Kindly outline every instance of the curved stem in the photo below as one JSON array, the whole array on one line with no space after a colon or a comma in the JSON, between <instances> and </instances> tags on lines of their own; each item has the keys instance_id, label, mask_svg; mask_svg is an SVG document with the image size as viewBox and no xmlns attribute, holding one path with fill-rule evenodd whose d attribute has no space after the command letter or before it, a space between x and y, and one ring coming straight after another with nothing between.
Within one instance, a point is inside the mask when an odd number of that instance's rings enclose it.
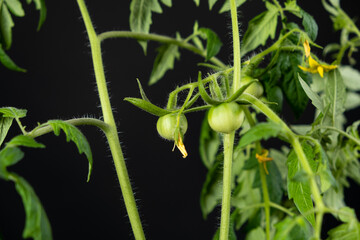
<instances>
[{"instance_id":1,"label":"curved stem","mask_svg":"<svg viewBox=\"0 0 360 240\"><path fill-rule=\"evenodd\" d=\"M98 35L98 38L100 42L101 42L106 39L113 38L130 38L138 40L144 40L144 41L148 40L155 41L163 43L176 45L182 48L186 49L195 53L203 57L206 57L206 51L199 49L195 46L182 40L180 40L166 36L155 34L146 33L142 33L127 31L108 31ZM224 68L227 66L215 57L213 57L209 60L216 65L222 68Z\"/></svg>"},{"instance_id":2,"label":"curved stem","mask_svg":"<svg viewBox=\"0 0 360 240\"><path fill-rule=\"evenodd\" d=\"M75 119L72 119L64 121L74 126L85 125L90 125L95 126L99 128L104 132L107 133L105 132L109 131L109 125L104 122L100 120L92 118L79 118ZM25 135L35 138L51 132L53 131L53 128L48 124L44 124L34 129L30 132L26 134Z\"/></svg>"},{"instance_id":3,"label":"curved stem","mask_svg":"<svg viewBox=\"0 0 360 240\"><path fill-rule=\"evenodd\" d=\"M229 231L230 223L231 198L232 176L232 170L233 148L235 131L229 134L224 134L224 156L223 179L223 184L222 203L221 212L220 235L220 240L228 240Z\"/></svg>"},{"instance_id":4,"label":"curved stem","mask_svg":"<svg viewBox=\"0 0 360 240\"><path fill-rule=\"evenodd\" d=\"M298 136L293 133L290 129L274 112L258 99L251 95L244 93L241 97L252 104L257 108L270 119L274 122L280 124L285 132L289 142L293 146L294 150L303 169L310 178L309 179L310 183L310 187L312 194L313 199L316 205L317 220L315 228L315 235L316 239L320 239L321 231L321 225L324 212L325 206L315 179L315 176L312 170L305 154L299 141Z\"/></svg>"},{"instance_id":5,"label":"curved stem","mask_svg":"<svg viewBox=\"0 0 360 240\"><path fill-rule=\"evenodd\" d=\"M135 238L136 239L145 239L145 237L136 204L129 178L118 136L117 128L115 122L109 98L105 77L102 59L100 41L94 29L87 9L84 0L77 0L85 25L89 38L96 80L104 121L108 126L108 130L105 132L112 155L114 163L120 186L129 218Z\"/></svg>"},{"instance_id":6,"label":"curved stem","mask_svg":"<svg viewBox=\"0 0 360 240\"><path fill-rule=\"evenodd\" d=\"M287 209L282 206L272 202L269 203L271 207L275 208L282 211L292 217L294 216L294 213L293 213Z\"/></svg>"},{"instance_id":7,"label":"curved stem","mask_svg":"<svg viewBox=\"0 0 360 240\"><path fill-rule=\"evenodd\" d=\"M230 0L231 17L232 21L233 49L233 53L234 75L233 80L232 93L234 93L240 88L241 74L241 63L240 44L240 40L238 23L237 12L236 1L234 0Z\"/></svg>"}]
</instances>

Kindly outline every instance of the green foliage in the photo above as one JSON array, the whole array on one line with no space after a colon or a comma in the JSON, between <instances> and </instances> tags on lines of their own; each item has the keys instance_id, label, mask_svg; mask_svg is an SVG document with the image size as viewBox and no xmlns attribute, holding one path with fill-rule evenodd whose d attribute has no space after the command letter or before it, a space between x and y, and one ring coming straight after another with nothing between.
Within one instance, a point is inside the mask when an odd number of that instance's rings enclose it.
<instances>
[{"instance_id":1,"label":"green foliage","mask_svg":"<svg viewBox=\"0 0 360 240\"><path fill-rule=\"evenodd\" d=\"M340 73L338 70L334 70L329 73L328 76L325 87L325 104L330 106L329 110L329 114L331 115L332 126L338 126L338 120L339 122L338 116L343 115L341 114L345 111L344 106L346 98L346 92L344 83Z\"/></svg>"},{"instance_id":2,"label":"green foliage","mask_svg":"<svg viewBox=\"0 0 360 240\"><path fill-rule=\"evenodd\" d=\"M87 180L89 182L92 169L93 161L91 149L89 144L86 138L81 132L79 129L72 125L63 121L59 120L51 120L47 122L53 129L55 135L58 136L60 135L60 130L63 130L66 135L66 140L68 143L71 139L76 145L80 154L83 153L85 154L87 158L89 163L89 167Z\"/></svg>"},{"instance_id":3,"label":"green foliage","mask_svg":"<svg viewBox=\"0 0 360 240\"><path fill-rule=\"evenodd\" d=\"M290 105L292 110L296 117L298 117L302 114L306 107L308 102L308 98L303 89L298 79L298 75L307 83L311 83L311 77L309 74L305 73L297 66L302 64L302 55L297 52L281 52L278 58L276 67L279 72L281 72L281 87L284 94Z\"/></svg>"},{"instance_id":4,"label":"green foliage","mask_svg":"<svg viewBox=\"0 0 360 240\"><path fill-rule=\"evenodd\" d=\"M0 115L0 147L3 142L12 124L13 118L5 117L4 117Z\"/></svg>"},{"instance_id":5,"label":"green foliage","mask_svg":"<svg viewBox=\"0 0 360 240\"><path fill-rule=\"evenodd\" d=\"M6 54L5 50L7 50L11 47L12 43L12 30L15 25L13 19L11 15L12 14L17 17L24 17L25 15L21 2L18 0L2 0L0 3L0 61L4 66L13 71L26 72L26 70L17 66L10 57ZM40 11L40 17L38 25L38 29L39 31L44 22L46 18L46 8L44 0L27 0L28 5L29 4L34 1L36 9Z\"/></svg>"},{"instance_id":6,"label":"green foliage","mask_svg":"<svg viewBox=\"0 0 360 240\"><path fill-rule=\"evenodd\" d=\"M282 131L282 127L275 123L270 122L266 123L260 123L256 125L253 127L242 136L239 142L239 147L244 147L256 141L265 140L269 139L270 137L274 137L278 136L281 132Z\"/></svg>"},{"instance_id":7,"label":"green foliage","mask_svg":"<svg viewBox=\"0 0 360 240\"><path fill-rule=\"evenodd\" d=\"M269 2L266 2L267 11L260 14L251 20L243 38L243 45L241 49L242 55L246 55L245 54L261 45L265 45L268 38L274 39L277 25L277 20L279 12L277 7Z\"/></svg>"},{"instance_id":8,"label":"green foliage","mask_svg":"<svg viewBox=\"0 0 360 240\"><path fill-rule=\"evenodd\" d=\"M310 239L311 235L311 229L309 225L304 218L294 218L286 217L286 218L279 222L275 225L276 231L276 233L274 239L281 240L297 240Z\"/></svg>"},{"instance_id":9,"label":"green foliage","mask_svg":"<svg viewBox=\"0 0 360 240\"><path fill-rule=\"evenodd\" d=\"M174 65L175 59L179 59L180 55L180 53L177 46L176 45L168 44L164 44L157 49L158 53L154 62L153 69L151 73L150 78L149 84L151 85L155 83L163 77L166 71L167 71L174 68Z\"/></svg>"},{"instance_id":10,"label":"green foliage","mask_svg":"<svg viewBox=\"0 0 360 240\"><path fill-rule=\"evenodd\" d=\"M218 151L221 143L219 134L218 134L211 129L209 125L207 119L207 117L208 111L203 121L202 122L200 133L200 139L199 148L200 156L205 166L206 166L209 170L214 163L216 158L216 156Z\"/></svg>"},{"instance_id":11,"label":"green foliage","mask_svg":"<svg viewBox=\"0 0 360 240\"><path fill-rule=\"evenodd\" d=\"M303 79L299 76L299 80L302 87L304 91L308 97L312 102L312 103L319 111L324 112L324 105L322 100L319 95L312 90Z\"/></svg>"},{"instance_id":12,"label":"green foliage","mask_svg":"<svg viewBox=\"0 0 360 240\"><path fill-rule=\"evenodd\" d=\"M204 183L201 191L200 200L200 205L204 219L206 219L209 213L211 213L216 206L221 202L222 192L222 177L223 173L222 168L222 161L220 160L216 160L209 170L207 174L206 179Z\"/></svg>"},{"instance_id":13,"label":"green foliage","mask_svg":"<svg viewBox=\"0 0 360 240\"><path fill-rule=\"evenodd\" d=\"M167 114L171 113L170 111L160 108L153 104L148 101L141 99L137 98L133 98L127 97L129 98L125 98L124 100L129 102L136 106L137 107L149 113L160 117Z\"/></svg>"},{"instance_id":14,"label":"green foliage","mask_svg":"<svg viewBox=\"0 0 360 240\"><path fill-rule=\"evenodd\" d=\"M136 32L145 33L149 33L150 29L150 25L152 24L152 12L158 13L162 13L162 9L160 5L158 0L132 0L130 6L130 27L131 31ZM143 49L145 54L146 54L147 45L147 41L139 41L139 42ZM170 7L172 2L171 0L162 0L162 2L166 5Z\"/></svg>"},{"instance_id":15,"label":"green foliage","mask_svg":"<svg viewBox=\"0 0 360 240\"><path fill-rule=\"evenodd\" d=\"M206 61L210 60L214 55L215 57L220 50L222 45L222 43L221 41L215 32L208 28L200 28L198 30L202 38L206 40L207 41L206 50L206 54L205 61Z\"/></svg>"},{"instance_id":16,"label":"green foliage","mask_svg":"<svg viewBox=\"0 0 360 240\"><path fill-rule=\"evenodd\" d=\"M25 227L23 233L23 238L32 238L36 240L45 240L52 239L52 233L50 224L41 202L28 182L23 178L14 173L8 171L7 168L19 162L24 156L24 154L19 147L43 148L45 146L37 142L33 139L27 136L19 135L10 140L0 152L0 178L5 180L14 182L16 190L22 199L26 214Z\"/></svg>"},{"instance_id":17,"label":"green foliage","mask_svg":"<svg viewBox=\"0 0 360 240\"><path fill-rule=\"evenodd\" d=\"M314 208L313 203L311 198L311 194L310 185L308 181L304 181L300 182L293 180L294 176L299 173L302 169L301 165L294 151L292 150L289 155L287 160L288 170L287 186L289 199L294 199L294 202L297 208L306 219L314 226L315 224ZM313 171L316 171L317 165L314 159L315 155L311 146L305 142L302 145L302 147L307 159Z\"/></svg>"}]
</instances>

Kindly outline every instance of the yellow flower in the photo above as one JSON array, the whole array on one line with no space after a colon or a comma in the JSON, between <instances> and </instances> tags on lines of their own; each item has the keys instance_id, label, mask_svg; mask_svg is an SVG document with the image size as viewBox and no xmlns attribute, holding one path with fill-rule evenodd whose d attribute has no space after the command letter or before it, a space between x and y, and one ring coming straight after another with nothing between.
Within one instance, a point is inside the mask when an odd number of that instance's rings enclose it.
<instances>
[{"instance_id":1,"label":"yellow flower","mask_svg":"<svg viewBox=\"0 0 360 240\"><path fill-rule=\"evenodd\" d=\"M175 144L176 146L182 154L183 156L183 158L185 158L189 155L188 154L185 148L185 145L184 145L180 134L179 133L178 141L176 141L174 142L174 146L175 148ZM174 148L172 149L174 150Z\"/></svg>"},{"instance_id":2,"label":"yellow flower","mask_svg":"<svg viewBox=\"0 0 360 240\"><path fill-rule=\"evenodd\" d=\"M304 67L299 65L298 67L304 71L306 71L312 73L319 73L320 76L323 77L323 73L334 69L337 68L337 65L329 65L320 63L313 59L310 54L310 48L309 43L306 39L303 45L305 53L305 55L308 59L308 61L309 67Z\"/></svg>"},{"instance_id":3,"label":"yellow flower","mask_svg":"<svg viewBox=\"0 0 360 240\"><path fill-rule=\"evenodd\" d=\"M259 163L263 163L264 169L267 175L268 173L269 175L269 173L266 166L266 162L269 161L273 160L273 158L267 157L268 155L268 150L264 149L263 149L261 154L260 155L256 153L256 157Z\"/></svg>"}]
</instances>

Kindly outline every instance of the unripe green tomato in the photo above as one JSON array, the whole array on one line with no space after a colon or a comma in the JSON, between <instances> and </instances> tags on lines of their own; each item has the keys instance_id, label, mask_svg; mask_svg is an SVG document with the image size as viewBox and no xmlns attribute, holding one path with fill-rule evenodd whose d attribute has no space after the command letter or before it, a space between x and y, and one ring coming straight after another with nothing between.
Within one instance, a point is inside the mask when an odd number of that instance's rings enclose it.
<instances>
[{"instance_id":1,"label":"unripe green tomato","mask_svg":"<svg viewBox=\"0 0 360 240\"><path fill-rule=\"evenodd\" d=\"M240 128L244 120L244 115L245 115L240 105L235 102L232 102L228 103L223 103L217 106L214 106L210 108L208 115L208 122L210 126L214 131L227 134Z\"/></svg>"},{"instance_id":2,"label":"unripe green tomato","mask_svg":"<svg viewBox=\"0 0 360 240\"><path fill-rule=\"evenodd\" d=\"M255 82L251 84L244 92L252 95L258 98L261 97L264 91L263 87L260 82ZM243 85L247 84L251 81L255 80L255 79L249 76L243 76L241 79L241 85Z\"/></svg>"},{"instance_id":3,"label":"unripe green tomato","mask_svg":"<svg viewBox=\"0 0 360 240\"><path fill-rule=\"evenodd\" d=\"M168 114L159 118L157 122L157 130L160 136L168 140L174 141L175 131L177 124L177 114ZM181 135L184 135L187 130L188 124L187 120L184 114L181 114L180 117L180 123L179 123Z\"/></svg>"}]
</instances>

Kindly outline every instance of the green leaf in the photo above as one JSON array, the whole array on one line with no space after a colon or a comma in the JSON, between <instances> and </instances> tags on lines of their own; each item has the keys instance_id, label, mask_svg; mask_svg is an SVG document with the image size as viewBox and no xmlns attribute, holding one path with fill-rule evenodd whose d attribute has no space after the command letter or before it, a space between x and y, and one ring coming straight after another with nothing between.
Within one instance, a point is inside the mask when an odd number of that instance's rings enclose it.
<instances>
[{"instance_id":1,"label":"green leaf","mask_svg":"<svg viewBox=\"0 0 360 240\"><path fill-rule=\"evenodd\" d=\"M217 55L221 48L222 44L221 40L215 32L208 28L201 28L197 30L200 32L202 38L206 39L207 41L206 50L206 54L205 61L207 61L211 59L213 57Z\"/></svg>"},{"instance_id":2,"label":"green leaf","mask_svg":"<svg viewBox=\"0 0 360 240\"><path fill-rule=\"evenodd\" d=\"M339 117L343 113L345 108L344 107L346 98L346 94L345 85L341 75L338 69L334 69L336 70L330 71L327 75L327 77L325 87L325 101L326 105L330 105L330 112L332 120L332 124L333 126L337 126L338 115Z\"/></svg>"},{"instance_id":3,"label":"green leaf","mask_svg":"<svg viewBox=\"0 0 360 240\"><path fill-rule=\"evenodd\" d=\"M132 32L149 33L150 29L150 25L152 24L152 12L162 13L162 11L161 7L158 2L158 0L132 0L130 6L130 28ZM147 42L145 41L139 41L139 42L142 47L144 51L145 54L146 52L147 46Z\"/></svg>"},{"instance_id":4,"label":"green leaf","mask_svg":"<svg viewBox=\"0 0 360 240\"><path fill-rule=\"evenodd\" d=\"M2 117L0 113L0 146L1 146L12 124L13 118L3 117Z\"/></svg>"},{"instance_id":5,"label":"green leaf","mask_svg":"<svg viewBox=\"0 0 360 240\"><path fill-rule=\"evenodd\" d=\"M209 10L212 10L213 5L214 6L217 1L218 0L208 0Z\"/></svg>"},{"instance_id":6,"label":"green leaf","mask_svg":"<svg viewBox=\"0 0 360 240\"><path fill-rule=\"evenodd\" d=\"M37 29L39 31L43 24L46 18L47 13L47 9L45 4L45 0L27 0L27 3L30 4L32 2L34 2L37 10L40 11L40 16Z\"/></svg>"},{"instance_id":7,"label":"green leaf","mask_svg":"<svg viewBox=\"0 0 360 240\"><path fill-rule=\"evenodd\" d=\"M282 130L281 126L275 123L269 122L265 123L260 123L254 126L241 137L239 142L238 147L244 147L256 141L269 139L270 137L274 137L278 136L281 132Z\"/></svg>"},{"instance_id":8,"label":"green leaf","mask_svg":"<svg viewBox=\"0 0 360 240\"><path fill-rule=\"evenodd\" d=\"M60 136L60 130L63 130L66 135L66 140L68 143L71 139L76 145L80 154L85 153L89 163L89 167L87 180L89 182L92 169L93 161L91 149L89 144L87 140L80 130L74 126L66 122L59 120L51 120L47 122L53 129L56 136Z\"/></svg>"},{"instance_id":9,"label":"green leaf","mask_svg":"<svg viewBox=\"0 0 360 240\"><path fill-rule=\"evenodd\" d=\"M165 44L163 45L157 49L158 53L154 62L153 69L151 73L150 78L149 85L151 85L155 83L163 77L166 72L167 71L174 68L174 64L175 60L180 58L180 53L178 49L178 46L171 44Z\"/></svg>"},{"instance_id":10,"label":"green leaf","mask_svg":"<svg viewBox=\"0 0 360 240\"><path fill-rule=\"evenodd\" d=\"M277 18L279 13L278 8L274 5L268 2L265 3L267 9L268 10L264 12L252 19L249 23L248 29L245 33L243 40L243 45L241 49L243 55L256 48L260 45L265 45L268 38L274 39L276 31L277 23Z\"/></svg>"},{"instance_id":11,"label":"green leaf","mask_svg":"<svg viewBox=\"0 0 360 240\"><path fill-rule=\"evenodd\" d=\"M23 109L19 109L12 107L3 107L1 108L0 109L0 113L4 114L3 115L3 117L16 118L22 118L26 116L27 110Z\"/></svg>"},{"instance_id":12,"label":"green leaf","mask_svg":"<svg viewBox=\"0 0 360 240\"><path fill-rule=\"evenodd\" d=\"M45 148L45 145L42 144L37 142L32 138L28 136L22 135L18 135L10 140L6 145L10 147L16 147L21 146L35 148Z\"/></svg>"},{"instance_id":13,"label":"green leaf","mask_svg":"<svg viewBox=\"0 0 360 240\"><path fill-rule=\"evenodd\" d=\"M322 112L324 112L324 106L322 100L319 95L318 95L314 92L312 90L307 84L301 77L302 76L298 76L299 78L300 83L304 91L309 98L312 102L315 107Z\"/></svg>"},{"instance_id":14,"label":"green leaf","mask_svg":"<svg viewBox=\"0 0 360 240\"><path fill-rule=\"evenodd\" d=\"M258 227L256 228L251 230L246 236L245 240L265 240L266 238L264 230L260 227Z\"/></svg>"},{"instance_id":15,"label":"green leaf","mask_svg":"<svg viewBox=\"0 0 360 240\"><path fill-rule=\"evenodd\" d=\"M137 81L141 96L143 100L150 102L145 93L143 89L140 81L138 80L140 79L136 79Z\"/></svg>"},{"instance_id":16,"label":"green leaf","mask_svg":"<svg viewBox=\"0 0 360 240\"><path fill-rule=\"evenodd\" d=\"M302 182L296 182L292 180L296 174L302 170L302 166L297 157L294 150L292 150L289 155L287 160L288 170L288 180L287 184L288 192L289 199L293 199L295 204L297 208L306 219L315 227L315 218L313 210L314 209L313 204L311 197L311 192L310 185L308 181ZM314 160L314 154L313 150L311 146L305 142L303 142L302 147L308 161L313 171L315 172L317 166Z\"/></svg>"},{"instance_id":17,"label":"green leaf","mask_svg":"<svg viewBox=\"0 0 360 240\"><path fill-rule=\"evenodd\" d=\"M282 220L282 221L275 224L276 232L274 239L279 240L297 240L310 239L311 235L311 229L309 225L304 218L294 218L286 217L286 218Z\"/></svg>"},{"instance_id":18,"label":"green leaf","mask_svg":"<svg viewBox=\"0 0 360 240\"><path fill-rule=\"evenodd\" d=\"M1 42L0 45L0 62L7 68L14 71L22 72L26 72L26 69L21 68L15 64L12 60L5 52L2 47Z\"/></svg>"},{"instance_id":19,"label":"green leaf","mask_svg":"<svg viewBox=\"0 0 360 240\"><path fill-rule=\"evenodd\" d=\"M360 223L351 224L349 223L344 223L332 229L328 232L329 238L328 236L327 240L360 240Z\"/></svg>"},{"instance_id":20,"label":"green leaf","mask_svg":"<svg viewBox=\"0 0 360 240\"><path fill-rule=\"evenodd\" d=\"M162 3L168 7L172 7L172 0L161 0Z\"/></svg>"},{"instance_id":21,"label":"green leaf","mask_svg":"<svg viewBox=\"0 0 360 240\"><path fill-rule=\"evenodd\" d=\"M25 14L23 9L22 6L21 2L18 0L5 0L5 2L8 8L12 14L18 17L23 17Z\"/></svg>"},{"instance_id":22,"label":"green leaf","mask_svg":"<svg viewBox=\"0 0 360 240\"><path fill-rule=\"evenodd\" d=\"M266 163L269 173L266 177L269 195L271 202L273 202L279 204L281 203L283 192L282 186L283 184L280 172L276 165L273 161ZM256 172L255 179L253 185L254 188L260 188L262 191L262 184L261 186L259 167L258 167Z\"/></svg>"},{"instance_id":23,"label":"green leaf","mask_svg":"<svg viewBox=\"0 0 360 240\"><path fill-rule=\"evenodd\" d=\"M315 159L318 163L317 174L319 176L320 182L320 187L321 193L323 193L327 191L331 186L335 187L337 184L335 179L330 169L328 157L327 156L321 145L319 145L315 147L315 152L314 150L315 155Z\"/></svg>"},{"instance_id":24,"label":"green leaf","mask_svg":"<svg viewBox=\"0 0 360 240\"><path fill-rule=\"evenodd\" d=\"M277 67L282 74L281 88L287 99L296 117L298 117L302 114L306 107L308 102L308 98L301 85L298 79L299 74L303 80L308 84L311 82L311 76L303 71L297 66L302 64L302 54L295 52L280 52L278 59Z\"/></svg>"},{"instance_id":25,"label":"green leaf","mask_svg":"<svg viewBox=\"0 0 360 240\"><path fill-rule=\"evenodd\" d=\"M342 77L343 77L344 83L347 89L354 91L360 91L360 72L352 67L350 66L340 66L339 69L340 72Z\"/></svg>"},{"instance_id":26,"label":"green leaf","mask_svg":"<svg viewBox=\"0 0 360 240\"><path fill-rule=\"evenodd\" d=\"M230 11L230 6L229 2L231 1L225 1L222 7L219 12L220 14L225 12ZM236 0L236 6L237 8L241 6L244 2L245 3L246 0Z\"/></svg>"},{"instance_id":27,"label":"green leaf","mask_svg":"<svg viewBox=\"0 0 360 240\"><path fill-rule=\"evenodd\" d=\"M309 14L303 10L301 10L301 14L303 19L302 22L303 25L305 30L312 41L315 41L318 33L318 26L314 18Z\"/></svg>"},{"instance_id":28,"label":"green leaf","mask_svg":"<svg viewBox=\"0 0 360 240\"><path fill-rule=\"evenodd\" d=\"M3 4L0 10L0 33L2 44L4 45L5 49L9 49L11 45L12 41L12 29L14 25L14 23L11 16L9 11L7 7L7 5Z\"/></svg>"},{"instance_id":29,"label":"green leaf","mask_svg":"<svg viewBox=\"0 0 360 240\"><path fill-rule=\"evenodd\" d=\"M297 4L296 0L289 0L283 4L285 4L285 6L284 10L289 11L296 16L300 18L302 17L300 11L301 13L301 9Z\"/></svg>"},{"instance_id":30,"label":"green leaf","mask_svg":"<svg viewBox=\"0 0 360 240\"><path fill-rule=\"evenodd\" d=\"M222 196L222 178L223 172L222 165L222 161L216 161L208 172L206 176L206 179L202 188L200 198L200 204L203 217L205 220L210 212L211 213L216 206L221 202Z\"/></svg>"},{"instance_id":31,"label":"green leaf","mask_svg":"<svg viewBox=\"0 0 360 240\"><path fill-rule=\"evenodd\" d=\"M218 151L221 144L220 136L216 132L211 129L208 123L207 116L208 112L207 112L202 122L200 136L200 141L199 148L200 156L205 166L209 169L212 167L216 159L216 155Z\"/></svg>"},{"instance_id":32,"label":"green leaf","mask_svg":"<svg viewBox=\"0 0 360 240\"><path fill-rule=\"evenodd\" d=\"M52 240L52 232L50 224L48 218L44 209L39 199L35 193L33 189L27 181L21 177L17 175L12 173L10 178L15 182L15 186L17 191L22 199L25 210L26 215L25 226L23 233L23 238L32 238L35 240Z\"/></svg>"},{"instance_id":33,"label":"green leaf","mask_svg":"<svg viewBox=\"0 0 360 240\"><path fill-rule=\"evenodd\" d=\"M7 167L15 164L21 160L24 156L24 154L19 148L13 147L6 147L0 151L0 178L4 178L2 179L8 180L9 176L9 172L7 171Z\"/></svg>"},{"instance_id":34,"label":"green leaf","mask_svg":"<svg viewBox=\"0 0 360 240\"><path fill-rule=\"evenodd\" d=\"M129 102L136 106L137 107L149 113L160 117L165 115L171 113L170 111L163 109L147 101L142 99L136 98L126 97L128 98L124 98L124 100Z\"/></svg>"},{"instance_id":35,"label":"green leaf","mask_svg":"<svg viewBox=\"0 0 360 240\"><path fill-rule=\"evenodd\" d=\"M194 1L197 7L198 5L199 7L200 1L200 0L194 0Z\"/></svg>"}]
</instances>

